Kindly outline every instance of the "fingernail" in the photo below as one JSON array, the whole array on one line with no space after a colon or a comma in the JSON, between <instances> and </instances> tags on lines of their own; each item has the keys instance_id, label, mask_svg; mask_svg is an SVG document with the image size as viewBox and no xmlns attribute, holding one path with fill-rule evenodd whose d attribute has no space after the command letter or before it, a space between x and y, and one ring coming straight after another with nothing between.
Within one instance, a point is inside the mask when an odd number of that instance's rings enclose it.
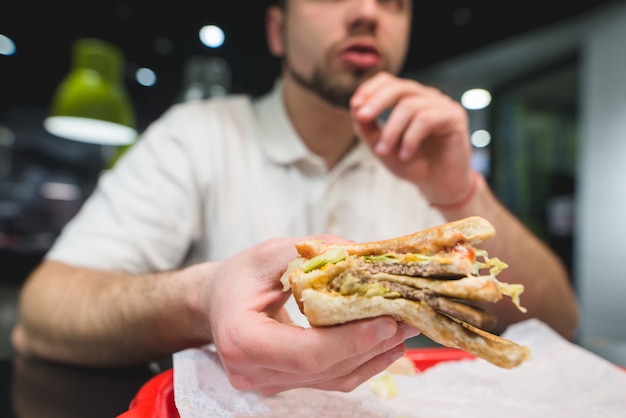
<instances>
[{"instance_id":1,"label":"fingernail","mask_svg":"<svg viewBox=\"0 0 626 418\"><path fill-rule=\"evenodd\" d=\"M376 145L375 150L377 153L383 155L388 151L388 147L386 143L381 141L379 141Z\"/></svg>"},{"instance_id":2,"label":"fingernail","mask_svg":"<svg viewBox=\"0 0 626 418\"><path fill-rule=\"evenodd\" d=\"M391 358L392 362L394 362L398 360L406 354L405 350L396 350L391 353Z\"/></svg>"},{"instance_id":3,"label":"fingernail","mask_svg":"<svg viewBox=\"0 0 626 418\"><path fill-rule=\"evenodd\" d=\"M364 107L359 108L357 112L358 116L363 117L370 117L373 113L373 108L367 105L362 106Z\"/></svg>"},{"instance_id":4,"label":"fingernail","mask_svg":"<svg viewBox=\"0 0 626 418\"><path fill-rule=\"evenodd\" d=\"M397 326L394 322L387 320L378 321L378 326L377 330L378 336L380 340L386 340L392 337L396 334L397 330Z\"/></svg>"}]
</instances>

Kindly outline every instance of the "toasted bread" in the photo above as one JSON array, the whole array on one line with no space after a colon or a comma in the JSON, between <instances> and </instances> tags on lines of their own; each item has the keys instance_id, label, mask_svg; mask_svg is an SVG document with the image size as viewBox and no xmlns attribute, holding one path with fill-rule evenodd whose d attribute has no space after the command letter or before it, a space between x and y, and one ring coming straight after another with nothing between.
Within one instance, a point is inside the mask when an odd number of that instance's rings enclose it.
<instances>
[{"instance_id":1,"label":"toasted bread","mask_svg":"<svg viewBox=\"0 0 626 418\"><path fill-rule=\"evenodd\" d=\"M395 238L370 242L346 244L327 244L320 240L308 240L296 244L296 249L301 256L309 259L322 254L331 248L341 245L349 254L360 255L367 255L384 254L390 252L420 253L426 255L431 255L460 243L472 245L477 245L494 236L496 232L494 228L488 221L481 217L473 216Z\"/></svg>"},{"instance_id":2,"label":"toasted bread","mask_svg":"<svg viewBox=\"0 0 626 418\"><path fill-rule=\"evenodd\" d=\"M389 299L379 296L369 298L355 295L351 296L336 296L323 292L307 289L302 292L302 301L305 314L312 325L317 326L335 325L361 319L387 315L420 329L422 333L434 341L448 347L459 348L503 368L513 368L530 358L530 351L527 347L519 345L511 341L478 329L470 325L438 313L424 303L411 301L404 299Z\"/></svg>"}]
</instances>

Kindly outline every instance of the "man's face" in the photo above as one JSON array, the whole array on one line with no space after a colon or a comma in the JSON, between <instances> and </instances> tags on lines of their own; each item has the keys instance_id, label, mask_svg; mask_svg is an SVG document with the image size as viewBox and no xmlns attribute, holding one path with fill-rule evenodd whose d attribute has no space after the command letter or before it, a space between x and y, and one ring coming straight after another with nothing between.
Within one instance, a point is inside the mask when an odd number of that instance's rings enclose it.
<instances>
[{"instance_id":1,"label":"man's face","mask_svg":"<svg viewBox=\"0 0 626 418\"><path fill-rule=\"evenodd\" d=\"M286 74L304 87L314 92L334 105L348 107L349 100L356 89L362 82L381 70L398 73L403 63L408 47L412 0L289 0L287 4L283 24L282 40L284 53L283 57Z\"/></svg>"}]
</instances>

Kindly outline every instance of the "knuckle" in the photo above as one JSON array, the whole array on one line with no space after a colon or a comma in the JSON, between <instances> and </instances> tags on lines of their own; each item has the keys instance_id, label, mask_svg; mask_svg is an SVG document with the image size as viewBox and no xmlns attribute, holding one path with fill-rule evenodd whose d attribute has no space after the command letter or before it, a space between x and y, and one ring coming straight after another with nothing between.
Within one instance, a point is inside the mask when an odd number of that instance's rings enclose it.
<instances>
[{"instance_id":1,"label":"knuckle","mask_svg":"<svg viewBox=\"0 0 626 418\"><path fill-rule=\"evenodd\" d=\"M429 111L423 111L416 115L416 122L427 126L432 124L434 120L434 115Z\"/></svg>"},{"instance_id":2,"label":"knuckle","mask_svg":"<svg viewBox=\"0 0 626 418\"><path fill-rule=\"evenodd\" d=\"M376 78L379 78L383 80L389 80L395 78L395 77L391 75L392 74L387 71L382 71L377 74L378 77Z\"/></svg>"},{"instance_id":3,"label":"knuckle","mask_svg":"<svg viewBox=\"0 0 626 418\"><path fill-rule=\"evenodd\" d=\"M228 376L229 381L235 389L244 391L249 390L255 390L255 384L253 380L248 375L236 373L229 373Z\"/></svg>"},{"instance_id":4,"label":"knuckle","mask_svg":"<svg viewBox=\"0 0 626 418\"><path fill-rule=\"evenodd\" d=\"M306 355L299 356L298 358L294 359L295 364L294 365L296 369L300 374L304 374L309 375L318 374L326 368L323 361L311 352L307 352Z\"/></svg>"}]
</instances>

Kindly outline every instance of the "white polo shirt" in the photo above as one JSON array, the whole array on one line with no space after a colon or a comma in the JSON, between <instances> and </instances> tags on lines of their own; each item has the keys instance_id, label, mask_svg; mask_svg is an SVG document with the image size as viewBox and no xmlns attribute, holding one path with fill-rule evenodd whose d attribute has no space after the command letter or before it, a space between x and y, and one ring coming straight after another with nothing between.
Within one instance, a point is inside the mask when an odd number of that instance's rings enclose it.
<instances>
[{"instance_id":1,"label":"white polo shirt","mask_svg":"<svg viewBox=\"0 0 626 418\"><path fill-rule=\"evenodd\" d=\"M428 205L415 186L392 175L364 144L356 145L333 170L328 170L323 160L309 151L297 135L287 115L282 98L282 83L277 81L275 89L257 100L244 95L175 105L153 123L113 169L103 174L98 186L75 218L68 223L46 257L75 265L140 273L169 270L206 260L222 260L248 247L270 238L327 233L358 241L382 239L409 233L445 222L442 215Z\"/></svg>"}]
</instances>

